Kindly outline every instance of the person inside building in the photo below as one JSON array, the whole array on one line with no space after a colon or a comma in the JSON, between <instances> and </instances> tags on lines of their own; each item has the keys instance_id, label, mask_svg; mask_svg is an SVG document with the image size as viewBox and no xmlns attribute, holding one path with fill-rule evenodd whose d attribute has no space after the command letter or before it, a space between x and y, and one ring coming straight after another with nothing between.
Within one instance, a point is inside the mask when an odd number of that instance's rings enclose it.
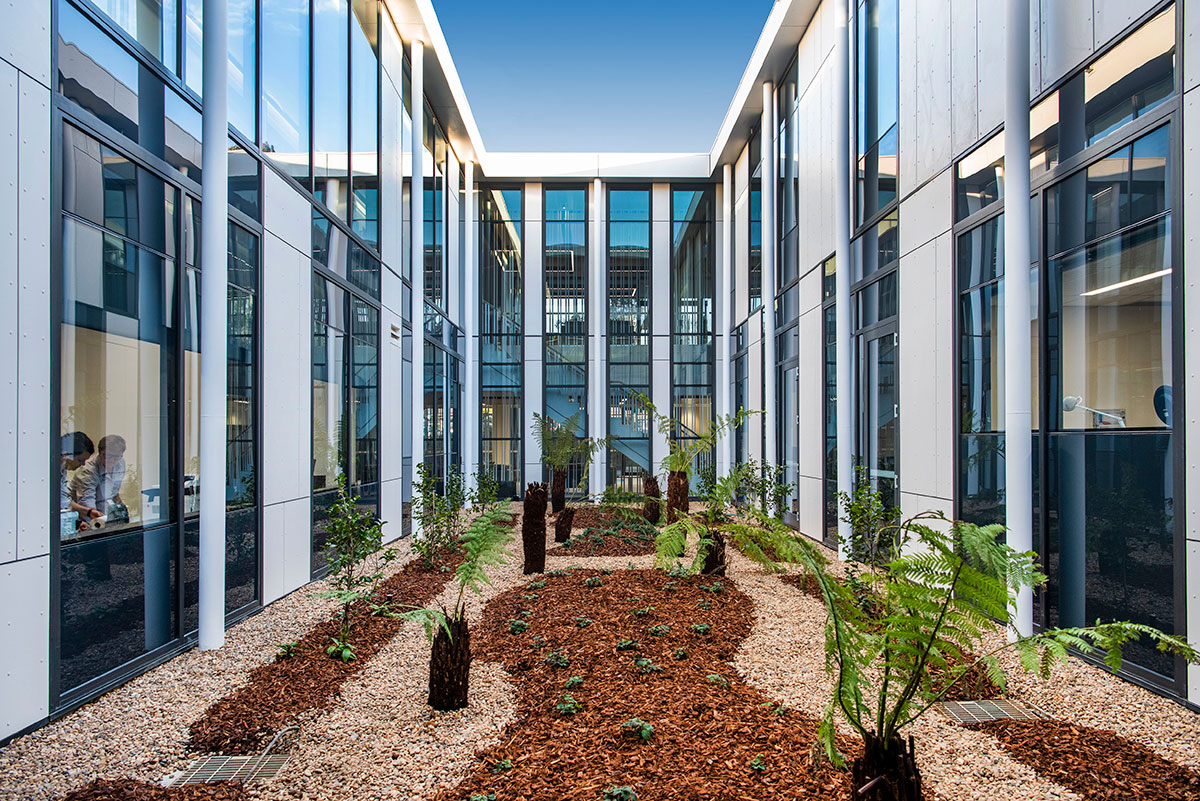
<instances>
[{"instance_id":1,"label":"person inside building","mask_svg":"<svg viewBox=\"0 0 1200 801\"><path fill-rule=\"evenodd\" d=\"M84 518L90 518L88 508L75 502L71 496L68 484L69 478L68 473L79 470L95 452L95 447L91 439L84 432L70 432L61 437L60 488L60 510L63 516L63 534L67 535L86 529L88 525Z\"/></svg>"},{"instance_id":2,"label":"person inside building","mask_svg":"<svg viewBox=\"0 0 1200 801\"><path fill-rule=\"evenodd\" d=\"M111 433L100 440L97 451L74 474L70 486L72 500L82 508L79 512L80 521L93 526L97 520L104 525L127 522L129 518L127 509L120 499L120 491L126 472L124 456L126 445L124 438Z\"/></svg>"}]
</instances>

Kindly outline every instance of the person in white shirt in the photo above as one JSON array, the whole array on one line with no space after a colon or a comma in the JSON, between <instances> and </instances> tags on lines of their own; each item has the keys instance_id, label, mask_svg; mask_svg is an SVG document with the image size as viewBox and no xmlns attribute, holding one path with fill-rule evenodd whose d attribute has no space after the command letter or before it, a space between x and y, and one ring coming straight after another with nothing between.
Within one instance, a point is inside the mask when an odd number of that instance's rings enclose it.
<instances>
[{"instance_id":1,"label":"person in white shirt","mask_svg":"<svg viewBox=\"0 0 1200 801\"><path fill-rule=\"evenodd\" d=\"M119 494L126 471L126 466L123 456L127 445L122 436L110 434L100 440L97 451L75 472L70 485L71 499L84 509L80 513L81 521L88 521L109 514L110 507L121 505Z\"/></svg>"}]
</instances>

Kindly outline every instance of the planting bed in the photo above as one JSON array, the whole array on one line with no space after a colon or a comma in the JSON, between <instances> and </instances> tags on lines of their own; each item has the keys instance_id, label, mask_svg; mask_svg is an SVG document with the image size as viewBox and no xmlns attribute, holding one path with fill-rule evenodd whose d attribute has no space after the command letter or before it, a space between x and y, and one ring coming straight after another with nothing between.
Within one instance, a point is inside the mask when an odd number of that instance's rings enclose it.
<instances>
[{"instance_id":1,"label":"planting bed","mask_svg":"<svg viewBox=\"0 0 1200 801\"><path fill-rule=\"evenodd\" d=\"M627 528L616 529L616 524L609 524L613 528L590 528L582 532L576 533L567 541L549 550L547 555L572 557L611 556L638 556L654 553L655 548L653 536Z\"/></svg>"},{"instance_id":2,"label":"planting bed","mask_svg":"<svg viewBox=\"0 0 1200 801\"><path fill-rule=\"evenodd\" d=\"M596 799L608 787L629 786L646 799L810 798L847 797L847 776L825 768L814 772L810 765L817 720L802 712L778 708L769 697L746 683L731 665L737 649L750 632L753 605L729 579L708 583L704 577L676 579L648 569L606 573L583 570L544 579L544 587L511 589L491 601L472 639L478 658L502 662L517 690L520 711L498 744L487 750L464 784L440 795L438 801L458 801L475 794L525 800ZM643 736L634 719L654 727Z\"/></svg>"},{"instance_id":3,"label":"planting bed","mask_svg":"<svg viewBox=\"0 0 1200 801\"><path fill-rule=\"evenodd\" d=\"M1143 746L1109 731L1099 730L1060 721L1029 721L997 720L968 726L994 736L1014 758L1087 798L1105 801L1193 801L1200 797L1200 774L1163 758Z\"/></svg>"},{"instance_id":4,"label":"planting bed","mask_svg":"<svg viewBox=\"0 0 1200 801\"><path fill-rule=\"evenodd\" d=\"M364 605L356 604L353 613L353 638L355 659L345 662L327 657L326 648L338 631L338 620L333 618L321 622L298 640L293 657L279 657L252 670L248 683L211 706L191 727L190 745L198 751L228 754L247 754L265 745L265 741L306 711L323 709L331 703L347 677L363 668L369 659L393 637L401 627L401 620L372 615ZM391 596L394 607L400 610L426 604L444 588L462 557L458 553L444 553L439 560L440 568L430 568L417 558L382 583L377 599L381 601Z\"/></svg>"},{"instance_id":5,"label":"planting bed","mask_svg":"<svg viewBox=\"0 0 1200 801\"><path fill-rule=\"evenodd\" d=\"M242 784L226 782L202 785L188 785L170 788L128 780L101 780L96 780L66 796L64 801L249 801L252 797Z\"/></svg>"}]
</instances>

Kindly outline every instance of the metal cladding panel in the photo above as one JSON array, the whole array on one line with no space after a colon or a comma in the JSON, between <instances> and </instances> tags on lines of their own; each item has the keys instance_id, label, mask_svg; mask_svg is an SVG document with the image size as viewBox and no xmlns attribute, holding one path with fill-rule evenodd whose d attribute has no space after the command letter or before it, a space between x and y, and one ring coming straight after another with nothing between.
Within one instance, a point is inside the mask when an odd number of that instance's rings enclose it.
<instances>
[{"instance_id":1,"label":"metal cladding panel","mask_svg":"<svg viewBox=\"0 0 1200 801\"><path fill-rule=\"evenodd\" d=\"M900 38L901 113L900 136L901 173L900 186L905 191L916 188L947 165L951 158L952 132L951 87L951 59L950 0L919 0L901 5Z\"/></svg>"},{"instance_id":2,"label":"metal cladding panel","mask_svg":"<svg viewBox=\"0 0 1200 801\"><path fill-rule=\"evenodd\" d=\"M1157 5L1158 0L1093 0L1093 49L1097 50L1122 34L1124 30Z\"/></svg>"},{"instance_id":3,"label":"metal cladding panel","mask_svg":"<svg viewBox=\"0 0 1200 801\"><path fill-rule=\"evenodd\" d=\"M962 0L952 4L949 11L951 39L951 92L953 152L958 155L979 139L978 110L980 100L978 93L979 71L979 50L982 45L977 36L977 0Z\"/></svg>"},{"instance_id":4,"label":"metal cladding panel","mask_svg":"<svg viewBox=\"0 0 1200 801\"><path fill-rule=\"evenodd\" d=\"M818 307L801 314L799 325L799 389L798 396L799 418L798 444L799 454L798 471L800 475L819 479L823 476L824 452L824 428L823 424L824 380L823 310Z\"/></svg>"},{"instance_id":5,"label":"metal cladding panel","mask_svg":"<svg viewBox=\"0 0 1200 801\"><path fill-rule=\"evenodd\" d=\"M0 123L0 353L19 354L18 305L18 223L19 217L17 125L17 94L18 72L8 64L0 63L0 109L7 111ZM0 563L16 560L17 540L17 495L18 467L16 458L18 437L18 357L4 359L0 367L0 451L4 456L0 463L0 508L4 511L0 521Z\"/></svg>"},{"instance_id":6,"label":"metal cladding panel","mask_svg":"<svg viewBox=\"0 0 1200 801\"><path fill-rule=\"evenodd\" d=\"M4 23L0 33L0 59L4 60L48 89L51 82L51 3L26 0L10 0L2 5Z\"/></svg>"},{"instance_id":7,"label":"metal cladding panel","mask_svg":"<svg viewBox=\"0 0 1200 801\"><path fill-rule=\"evenodd\" d=\"M1090 56L1093 51L1093 0L1040 0L1041 21L1040 43L1041 82L1043 87L1049 86L1068 74Z\"/></svg>"},{"instance_id":8,"label":"metal cladding panel","mask_svg":"<svg viewBox=\"0 0 1200 801\"><path fill-rule=\"evenodd\" d=\"M382 316L381 372L380 376L382 397L388 401L380 404L380 465L381 479L385 482L402 477L402 462L405 451L403 447L404 442L403 413L401 405L390 400L402 397L403 385L403 372L402 321L399 315L385 309ZM400 517L384 517L388 520L400 521Z\"/></svg>"},{"instance_id":9,"label":"metal cladding panel","mask_svg":"<svg viewBox=\"0 0 1200 801\"><path fill-rule=\"evenodd\" d=\"M1185 573L1190 579L1185 590L1187 602L1186 621L1189 643L1195 648L1200 648L1200 541L1188 540L1186 544L1186 552ZM1188 665L1187 678L1187 699L1194 704L1200 704L1200 665Z\"/></svg>"},{"instance_id":10,"label":"metal cladding panel","mask_svg":"<svg viewBox=\"0 0 1200 801\"><path fill-rule=\"evenodd\" d=\"M385 480L381 483L380 516L384 522L383 537L385 544L397 539L403 535L403 507L404 499L403 482L401 478Z\"/></svg>"},{"instance_id":11,"label":"metal cladding panel","mask_svg":"<svg viewBox=\"0 0 1200 801\"><path fill-rule=\"evenodd\" d=\"M263 602L268 604L308 583L310 579L311 529L311 501L307 497L280 504L265 506L263 510Z\"/></svg>"},{"instance_id":12,"label":"metal cladding panel","mask_svg":"<svg viewBox=\"0 0 1200 801\"><path fill-rule=\"evenodd\" d=\"M49 555L0 566L0 632L11 647L4 648L0 660L0 740L44 720L48 713L49 683L49 586Z\"/></svg>"},{"instance_id":13,"label":"metal cladding panel","mask_svg":"<svg viewBox=\"0 0 1200 801\"><path fill-rule=\"evenodd\" d=\"M1183 37L1183 71L1185 91L1193 89L1200 84L1200 3L1193 1L1184 4L1183 9L1184 16L1183 21L1184 30Z\"/></svg>"},{"instance_id":14,"label":"metal cladding panel","mask_svg":"<svg viewBox=\"0 0 1200 801\"><path fill-rule=\"evenodd\" d=\"M824 527L823 516L823 483L821 479L802 475L798 480L799 512L799 531L811 538L818 541L822 540Z\"/></svg>"},{"instance_id":15,"label":"metal cladding panel","mask_svg":"<svg viewBox=\"0 0 1200 801\"><path fill-rule=\"evenodd\" d=\"M260 474L264 505L310 496L311 488L310 462L311 394L311 268L309 259L269 231L264 239L263 318L263 442L270 443L264 454L270 466Z\"/></svg>"},{"instance_id":16,"label":"metal cladding panel","mask_svg":"<svg viewBox=\"0 0 1200 801\"><path fill-rule=\"evenodd\" d=\"M543 212L542 183L526 183L524 190L524 263L525 272L524 283L524 331L527 336L539 336L543 333L544 319L544 295L542 250L543 244Z\"/></svg>"},{"instance_id":17,"label":"metal cladding panel","mask_svg":"<svg viewBox=\"0 0 1200 801\"><path fill-rule=\"evenodd\" d=\"M264 228L301 253L309 255L312 249L312 212L310 203L297 191L271 169L265 169L263 179L264 198L263 204Z\"/></svg>"},{"instance_id":18,"label":"metal cladding panel","mask_svg":"<svg viewBox=\"0 0 1200 801\"><path fill-rule=\"evenodd\" d=\"M17 324L19 339L17 363L18 377L17 496L17 558L25 559L49 553L50 458L46 448L50 440L51 355L50 348L50 93L44 86L21 73L17 81L18 233L17 251L18 295Z\"/></svg>"},{"instance_id":19,"label":"metal cladding panel","mask_svg":"<svg viewBox=\"0 0 1200 801\"><path fill-rule=\"evenodd\" d=\"M1004 123L1005 87L1005 36L1006 24L1004 4L984 1L978 3L977 29L978 43L978 82L975 94L978 99L977 139ZM1036 61L1036 50L1031 44L1031 61Z\"/></svg>"},{"instance_id":20,"label":"metal cladding panel","mask_svg":"<svg viewBox=\"0 0 1200 801\"><path fill-rule=\"evenodd\" d=\"M952 227L952 195L953 189L952 170L946 169L902 202L900 212L900 247L902 256L924 245Z\"/></svg>"},{"instance_id":21,"label":"metal cladding panel","mask_svg":"<svg viewBox=\"0 0 1200 801\"><path fill-rule=\"evenodd\" d=\"M763 435L764 417L771 415L773 421L776 410L768 410L764 409L763 388L763 348L757 313L751 316L750 328L755 332L746 354L748 383L746 405L749 410L763 412L751 416L746 422L746 433L748 444L748 451L751 458L760 459L764 458L763 447ZM772 455L771 462L776 461Z\"/></svg>"},{"instance_id":22,"label":"metal cladding panel","mask_svg":"<svg viewBox=\"0 0 1200 801\"><path fill-rule=\"evenodd\" d=\"M541 336L525 336L524 388L524 481L530 482L543 480L544 469L541 459L541 447L535 431L533 415L536 411L539 415L544 413L543 341ZM541 284L531 285L527 280L527 297L531 286L536 286L537 297L541 298ZM517 489L523 498L524 487Z\"/></svg>"},{"instance_id":23,"label":"metal cladding panel","mask_svg":"<svg viewBox=\"0 0 1200 801\"><path fill-rule=\"evenodd\" d=\"M953 432L958 418L951 410L953 401L951 291L949 262L951 234L947 233L902 257L900 268L899 305L899 481L903 491L949 499L952 495Z\"/></svg>"},{"instance_id":24,"label":"metal cladding panel","mask_svg":"<svg viewBox=\"0 0 1200 801\"><path fill-rule=\"evenodd\" d=\"M402 271L402 236L401 231L402 183L402 154L396 145L402 142L402 128L401 119L403 112L400 95L400 77L393 78L385 71L382 82L380 123L382 141L390 145L383 148L381 154L382 174L380 206L380 244L382 261L398 271ZM386 54L389 37L384 37ZM393 309L399 311L399 305L393 305Z\"/></svg>"},{"instance_id":25,"label":"metal cladding panel","mask_svg":"<svg viewBox=\"0 0 1200 801\"><path fill-rule=\"evenodd\" d=\"M749 303L748 289L749 231L749 184L752 168L749 163L749 149L747 145L742 151L732 171L733 183L733 238L734 246L731 279L733 287L733 305L731 309L730 320L732 326L738 326L745 318Z\"/></svg>"},{"instance_id":26,"label":"metal cladding panel","mask_svg":"<svg viewBox=\"0 0 1200 801\"><path fill-rule=\"evenodd\" d=\"M1200 309L1200 273L1185 270L1184 301L1185 402L1184 451L1188 454L1200 453L1200 348L1200 324L1195 310ZM1187 537L1185 565L1188 637L1192 645L1200 648L1200 502L1195 488L1200 487L1200 459L1188 458L1185 467L1186 526ZM1184 257L1200 252L1200 146L1193 136L1184 146ZM1185 130L1200 130L1200 92L1185 93L1183 108ZM1188 699L1200 705L1200 666L1192 665L1188 669ZM1200 5L1192 2L1188 7Z\"/></svg>"}]
</instances>

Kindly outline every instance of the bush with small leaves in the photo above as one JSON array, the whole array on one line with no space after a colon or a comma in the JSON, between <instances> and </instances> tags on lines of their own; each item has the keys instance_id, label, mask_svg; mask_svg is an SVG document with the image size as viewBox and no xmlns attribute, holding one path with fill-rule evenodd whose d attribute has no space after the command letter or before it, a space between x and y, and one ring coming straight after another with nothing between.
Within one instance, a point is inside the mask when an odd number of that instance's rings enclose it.
<instances>
[{"instance_id":1,"label":"bush with small leaves","mask_svg":"<svg viewBox=\"0 0 1200 801\"><path fill-rule=\"evenodd\" d=\"M576 623L577 627L581 628L585 628L591 625L594 621L588 618L584 617L576 617Z\"/></svg>"},{"instance_id":2,"label":"bush with small leaves","mask_svg":"<svg viewBox=\"0 0 1200 801\"><path fill-rule=\"evenodd\" d=\"M676 660L683 660L688 658L689 654L688 650L686 648L678 647L673 650L673 655Z\"/></svg>"},{"instance_id":3,"label":"bush with small leaves","mask_svg":"<svg viewBox=\"0 0 1200 801\"><path fill-rule=\"evenodd\" d=\"M634 664L640 674L647 674L662 672L662 667L655 664L650 658L644 657L639 657L634 660Z\"/></svg>"},{"instance_id":4,"label":"bush with small leaves","mask_svg":"<svg viewBox=\"0 0 1200 801\"><path fill-rule=\"evenodd\" d=\"M597 576L593 576L588 578L584 580L584 585L589 588L597 588L602 586L602 580Z\"/></svg>"},{"instance_id":5,"label":"bush with small leaves","mask_svg":"<svg viewBox=\"0 0 1200 801\"><path fill-rule=\"evenodd\" d=\"M620 640L616 645L616 651L627 651L636 650L640 647L638 641L631 640L625 639L627 640Z\"/></svg>"},{"instance_id":6,"label":"bush with small leaves","mask_svg":"<svg viewBox=\"0 0 1200 801\"><path fill-rule=\"evenodd\" d=\"M531 645L532 649L537 650L544 649L548 644L546 638L539 636L535 636L532 638Z\"/></svg>"},{"instance_id":7,"label":"bush with small leaves","mask_svg":"<svg viewBox=\"0 0 1200 801\"><path fill-rule=\"evenodd\" d=\"M570 693L563 693L560 703L555 705L555 710L565 716L573 716L583 708Z\"/></svg>"},{"instance_id":8,"label":"bush with small leaves","mask_svg":"<svg viewBox=\"0 0 1200 801\"><path fill-rule=\"evenodd\" d=\"M759 753L752 760L749 765L750 768L758 772L764 772L767 768L766 764L764 760L763 754Z\"/></svg>"},{"instance_id":9,"label":"bush with small leaves","mask_svg":"<svg viewBox=\"0 0 1200 801\"><path fill-rule=\"evenodd\" d=\"M634 616L639 618L648 616L654 609L654 607L649 605L644 607L632 610L630 611Z\"/></svg>"},{"instance_id":10,"label":"bush with small leaves","mask_svg":"<svg viewBox=\"0 0 1200 801\"><path fill-rule=\"evenodd\" d=\"M707 624L691 624L691 631L697 634L706 635L711 632L711 625Z\"/></svg>"},{"instance_id":11,"label":"bush with small leaves","mask_svg":"<svg viewBox=\"0 0 1200 801\"><path fill-rule=\"evenodd\" d=\"M331 643L326 650L327 655L347 663L357 658L348 639L343 639L336 637L330 637Z\"/></svg>"},{"instance_id":12,"label":"bush with small leaves","mask_svg":"<svg viewBox=\"0 0 1200 801\"><path fill-rule=\"evenodd\" d=\"M627 733L637 736L643 741L647 741L651 739L654 733L654 729L653 725L644 722L635 716L622 725L622 729Z\"/></svg>"},{"instance_id":13,"label":"bush with small leaves","mask_svg":"<svg viewBox=\"0 0 1200 801\"><path fill-rule=\"evenodd\" d=\"M526 585L526 589L531 590L537 590L541 589L545 587L545 580L540 580L531 582Z\"/></svg>"},{"instance_id":14,"label":"bush with small leaves","mask_svg":"<svg viewBox=\"0 0 1200 801\"><path fill-rule=\"evenodd\" d=\"M544 663L556 668L564 668L570 665L570 659L556 651L552 651L543 660Z\"/></svg>"},{"instance_id":15,"label":"bush with small leaves","mask_svg":"<svg viewBox=\"0 0 1200 801\"><path fill-rule=\"evenodd\" d=\"M516 634L524 633L528 628L528 624L525 620L517 619L510 619L508 629L509 633Z\"/></svg>"},{"instance_id":16,"label":"bush with small leaves","mask_svg":"<svg viewBox=\"0 0 1200 801\"><path fill-rule=\"evenodd\" d=\"M723 676L714 673L706 675L706 680L711 684L722 687L728 687L728 681Z\"/></svg>"},{"instance_id":17,"label":"bush with small leaves","mask_svg":"<svg viewBox=\"0 0 1200 801\"><path fill-rule=\"evenodd\" d=\"M614 786L603 791L603 801L637 801L638 796L630 786Z\"/></svg>"},{"instance_id":18,"label":"bush with small leaves","mask_svg":"<svg viewBox=\"0 0 1200 801\"><path fill-rule=\"evenodd\" d=\"M565 689L576 689L584 683L583 677L577 676L572 676L565 681Z\"/></svg>"},{"instance_id":19,"label":"bush with small leaves","mask_svg":"<svg viewBox=\"0 0 1200 801\"><path fill-rule=\"evenodd\" d=\"M656 637L665 636L670 630L670 625L665 624L655 625L656 626L647 627L646 631L648 635Z\"/></svg>"},{"instance_id":20,"label":"bush with small leaves","mask_svg":"<svg viewBox=\"0 0 1200 801\"><path fill-rule=\"evenodd\" d=\"M494 763L491 767L491 771L493 774L497 774L513 769L513 764L510 758L505 758Z\"/></svg>"},{"instance_id":21,"label":"bush with small leaves","mask_svg":"<svg viewBox=\"0 0 1200 801\"><path fill-rule=\"evenodd\" d=\"M289 659L295 656L298 643L294 641L282 642L278 647L277 654L277 659L280 660Z\"/></svg>"},{"instance_id":22,"label":"bush with small leaves","mask_svg":"<svg viewBox=\"0 0 1200 801\"><path fill-rule=\"evenodd\" d=\"M724 588L720 581L715 581L710 585L705 585L703 584L699 585L699 589L703 591L718 595L723 592Z\"/></svg>"}]
</instances>

